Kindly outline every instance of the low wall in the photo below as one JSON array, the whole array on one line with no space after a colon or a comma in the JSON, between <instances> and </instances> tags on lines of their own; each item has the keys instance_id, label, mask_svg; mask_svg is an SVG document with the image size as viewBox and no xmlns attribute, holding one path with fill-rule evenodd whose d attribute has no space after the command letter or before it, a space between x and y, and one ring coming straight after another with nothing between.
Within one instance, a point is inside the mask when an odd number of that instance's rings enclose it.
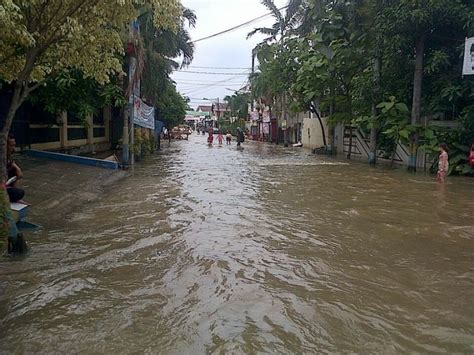
<instances>
[{"instance_id":1,"label":"low wall","mask_svg":"<svg viewBox=\"0 0 474 355\"><path fill-rule=\"evenodd\" d=\"M323 147L324 145L323 133L319 119L315 117L316 118L304 118L302 128L302 141L303 147L308 148L312 150L316 148ZM327 118L323 117L321 120L323 125L327 143L328 135Z\"/></svg>"},{"instance_id":2,"label":"low wall","mask_svg":"<svg viewBox=\"0 0 474 355\"><path fill-rule=\"evenodd\" d=\"M363 135L361 131L356 127L352 127L352 145L350 142L351 131L349 126L338 125L335 129L335 138L334 140L337 152L342 154L347 155L350 149L352 158L359 158L364 160L368 160L370 149L370 141L369 137ZM409 152L408 147L400 143L397 146L394 158L394 163L404 165L408 165L409 159ZM428 160L427 154L421 149L419 149L417 155L417 168L421 168L426 169L432 165ZM377 149L377 160L389 162L392 160L384 158L385 152Z\"/></svg>"},{"instance_id":3,"label":"low wall","mask_svg":"<svg viewBox=\"0 0 474 355\"><path fill-rule=\"evenodd\" d=\"M41 158L60 161L96 167L108 169L116 170L120 167L117 162L113 161L104 160L65 154L44 151L34 150L27 150L26 154L33 157Z\"/></svg>"}]
</instances>

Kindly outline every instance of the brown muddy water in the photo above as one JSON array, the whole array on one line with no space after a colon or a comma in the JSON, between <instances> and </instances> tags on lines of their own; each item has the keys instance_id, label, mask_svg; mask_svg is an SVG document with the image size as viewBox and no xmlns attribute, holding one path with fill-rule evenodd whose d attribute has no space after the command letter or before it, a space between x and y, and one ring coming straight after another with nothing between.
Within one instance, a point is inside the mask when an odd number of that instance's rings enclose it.
<instances>
[{"instance_id":1,"label":"brown muddy water","mask_svg":"<svg viewBox=\"0 0 474 355\"><path fill-rule=\"evenodd\" d=\"M190 141L173 143L171 148L139 165L132 176L110 188L102 198L66 217L60 225L50 223L45 215L43 232L28 235L32 252L25 258L2 258L0 265L0 353L160 353L164 354L239 353L469 353L474 353L474 245L474 179L450 178L445 186L436 185L433 176L368 167L364 164L310 155L305 151L247 142L242 152L232 147L207 147L204 137L193 137Z\"/></svg>"}]
</instances>

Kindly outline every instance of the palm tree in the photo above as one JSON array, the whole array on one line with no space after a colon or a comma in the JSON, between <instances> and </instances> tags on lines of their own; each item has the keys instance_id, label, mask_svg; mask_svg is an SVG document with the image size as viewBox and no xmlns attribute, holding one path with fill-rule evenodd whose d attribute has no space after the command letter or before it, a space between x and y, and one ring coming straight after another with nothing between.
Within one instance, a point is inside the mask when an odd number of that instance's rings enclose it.
<instances>
[{"instance_id":1,"label":"palm tree","mask_svg":"<svg viewBox=\"0 0 474 355\"><path fill-rule=\"evenodd\" d=\"M258 45L252 50L252 75L250 81L259 86L258 90L262 92L268 93L268 81L261 75L254 75L254 67L255 57L261 52L268 49L268 44L278 40L279 46L281 49L283 48L284 40L293 33L296 26L300 21L302 13L304 0L289 0L287 5L282 8L278 8L275 4L273 0L262 0L262 4L266 6L270 11L272 15L276 20L272 27L266 27L256 28L247 35L247 39L258 33L264 34L268 36ZM279 93L282 110L282 119L287 120L287 92L283 92ZM286 130L285 132L285 146L287 139ZM287 11L283 14L282 12L283 8Z\"/></svg>"},{"instance_id":2,"label":"palm tree","mask_svg":"<svg viewBox=\"0 0 474 355\"><path fill-rule=\"evenodd\" d=\"M303 2L303 0L290 0L286 6L282 8L278 8L275 4L273 0L262 0L262 4L266 6L270 11L272 15L277 21L270 27L264 27L256 28L247 35L247 39L258 33L259 33L269 36L262 43L267 43L275 41L279 37L280 41L292 32L301 17L301 13ZM282 12L283 9L287 9L284 15Z\"/></svg>"},{"instance_id":3,"label":"palm tree","mask_svg":"<svg viewBox=\"0 0 474 355\"><path fill-rule=\"evenodd\" d=\"M191 41L189 33L186 27L186 21L190 27L194 27L196 22L196 16L192 10L184 8L179 27L176 32L158 29L154 26L152 17L150 13L144 13L140 16L139 20L141 27L141 35L143 40L144 54L144 74L142 78L142 90L144 95L150 103L154 103L158 101L158 95L162 94L168 90L170 85L175 86L172 81L170 75L174 70L188 66L192 62L194 54L194 45ZM179 63L173 58L181 58L181 63Z\"/></svg>"}]
</instances>

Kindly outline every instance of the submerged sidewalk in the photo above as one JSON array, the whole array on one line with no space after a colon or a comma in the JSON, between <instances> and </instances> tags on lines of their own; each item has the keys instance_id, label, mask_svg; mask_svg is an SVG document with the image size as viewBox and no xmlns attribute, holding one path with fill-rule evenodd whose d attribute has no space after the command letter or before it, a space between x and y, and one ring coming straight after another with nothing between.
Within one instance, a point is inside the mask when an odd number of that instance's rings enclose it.
<instances>
[{"instance_id":1,"label":"submerged sidewalk","mask_svg":"<svg viewBox=\"0 0 474 355\"><path fill-rule=\"evenodd\" d=\"M20 182L20 187L26 190L26 194L24 200L33 205L30 211L28 219L35 223L43 223L43 221L64 217L68 212L84 203L92 201L101 195L105 187L110 185L127 175L126 171L104 169L69 163L19 155L15 157L23 172L24 177Z\"/></svg>"}]
</instances>

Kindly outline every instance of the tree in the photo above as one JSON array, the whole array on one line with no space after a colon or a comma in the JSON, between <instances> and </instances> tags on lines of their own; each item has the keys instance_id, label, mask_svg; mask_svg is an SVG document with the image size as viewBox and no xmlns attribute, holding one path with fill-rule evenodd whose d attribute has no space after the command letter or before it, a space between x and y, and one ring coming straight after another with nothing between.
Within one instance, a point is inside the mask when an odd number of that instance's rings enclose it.
<instances>
[{"instance_id":1,"label":"tree","mask_svg":"<svg viewBox=\"0 0 474 355\"><path fill-rule=\"evenodd\" d=\"M42 107L47 111L53 114L57 114L64 111L70 111L75 113L84 123L89 115L94 115L107 106L122 107L126 105L127 101L123 95L122 87L117 82L117 78L111 78L110 82L102 85L92 78L84 78L82 72L72 69L70 70L65 70L53 77L49 77L45 80L43 85L31 94L27 100Z\"/></svg>"},{"instance_id":2,"label":"tree","mask_svg":"<svg viewBox=\"0 0 474 355\"><path fill-rule=\"evenodd\" d=\"M387 20L385 28L385 34L392 37L392 46L401 45L407 45L412 51L414 58L414 69L412 91L411 125L421 125L422 104L423 94L422 90L425 70L425 64L432 54L438 54L436 46L436 37L441 36L448 40L462 40L469 30L472 31L473 27L472 19L474 12L471 1L455 0L429 0L423 1L401 0L394 3L386 9L385 14ZM410 140L410 155L409 170L416 170L416 159L419 138L415 130Z\"/></svg>"},{"instance_id":3,"label":"tree","mask_svg":"<svg viewBox=\"0 0 474 355\"><path fill-rule=\"evenodd\" d=\"M184 118L186 114L187 106L187 100L178 93L174 84L166 82L165 88L161 95L159 95L156 102L155 101L156 116L159 120L163 121L168 128L170 129L179 124L183 123Z\"/></svg>"},{"instance_id":4,"label":"tree","mask_svg":"<svg viewBox=\"0 0 474 355\"><path fill-rule=\"evenodd\" d=\"M307 34L299 41L298 58L300 66L293 88L301 105L308 108L312 102L319 102L322 110L330 113L330 123L334 124L339 123L350 125L348 158L351 158L352 134L352 120L359 112L355 110L357 101L361 91L357 87L367 73L368 62L367 57L367 48L370 48L366 29L362 26L357 4L340 3L321 6L314 6L313 11L307 11L305 21L314 24L310 33L310 26L303 22L301 26Z\"/></svg>"},{"instance_id":5,"label":"tree","mask_svg":"<svg viewBox=\"0 0 474 355\"><path fill-rule=\"evenodd\" d=\"M230 96L228 95L223 99L228 105L230 109L231 116L240 118L241 119L247 119L248 115L248 105L250 102L250 95L246 93L237 93Z\"/></svg>"},{"instance_id":6,"label":"tree","mask_svg":"<svg viewBox=\"0 0 474 355\"><path fill-rule=\"evenodd\" d=\"M268 43L276 41L277 39L281 40L289 35L294 28L300 16L299 16L303 0L290 0L285 8L287 9L285 15L275 4L273 0L262 0L262 4L266 6L276 21L272 27L266 27L256 28L247 35L247 39L258 33L259 33L269 36L262 43Z\"/></svg>"},{"instance_id":7,"label":"tree","mask_svg":"<svg viewBox=\"0 0 474 355\"><path fill-rule=\"evenodd\" d=\"M2 35L0 46L0 77L13 85L13 93L0 135L0 163L4 172L6 153L6 138L17 109L34 90L43 84L46 79L68 68L77 68L87 77L94 78L100 83L106 83L114 73L119 73L123 70L120 57L123 53L121 34L123 30L137 15L136 5L143 5L152 11L155 24L159 27L176 29L177 25L175 19L181 10L178 0L150 0L146 1L132 0L117 1L111 0L53 0L48 2L37 0L5 0L0 7L0 28Z\"/></svg>"},{"instance_id":8,"label":"tree","mask_svg":"<svg viewBox=\"0 0 474 355\"><path fill-rule=\"evenodd\" d=\"M278 44L280 53L285 53L284 46L285 39L291 35L300 18L300 13L302 8L303 0L289 0L284 14L275 4L273 0L262 0L262 4L266 6L270 11L272 15L276 20L272 27L267 27L257 28L247 34L247 39L258 33L264 34L268 36L263 42L258 45L252 52L252 73L253 75L254 60L255 56L262 50L268 50L267 44L278 40ZM283 120L287 119L288 98L286 89L283 91L279 92L279 100L281 104L282 111L281 115ZM285 132L285 146L287 143L286 131Z\"/></svg>"},{"instance_id":9,"label":"tree","mask_svg":"<svg viewBox=\"0 0 474 355\"><path fill-rule=\"evenodd\" d=\"M143 41L145 67L141 82L143 96L152 104L156 103L159 96L163 94L165 88L171 81L170 74L175 69L182 68L190 64L194 55L194 45L191 41L190 35L185 27L185 20L192 28L196 22L196 17L193 11L185 8L182 12L177 31L167 30L160 29L154 25L151 12L146 12L141 15L139 19ZM182 58L181 64L175 61L174 58Z\"/></svg>"},{"instance_id":10,"label":"tree","mask_svg":"<svg viewBox=\"0 0 474 355\"><path fill-rule=\"evenodd\" d=\"M0 148L1 182L5 183L6 173L6 151L7 137L16 112L23 102L39 87L66 70L77 70L86 79L94 79L99 84L108 83L113 75L122 73L122 65L123 47L122 36L129 23L137 17L138 9L152 12L154 26L168 30L177 30L179 24L176 20L182 10L179 0L52 0L48 1L38 0L3 0L0 6L0 79L13 87L7 114L1 119ZM0 211L1 233L5 235L9 234L9 225L13 223L8 203L2 203ZM7 201L8 197L3 189L2 201Z\"/></svg>"}]
</instances>

